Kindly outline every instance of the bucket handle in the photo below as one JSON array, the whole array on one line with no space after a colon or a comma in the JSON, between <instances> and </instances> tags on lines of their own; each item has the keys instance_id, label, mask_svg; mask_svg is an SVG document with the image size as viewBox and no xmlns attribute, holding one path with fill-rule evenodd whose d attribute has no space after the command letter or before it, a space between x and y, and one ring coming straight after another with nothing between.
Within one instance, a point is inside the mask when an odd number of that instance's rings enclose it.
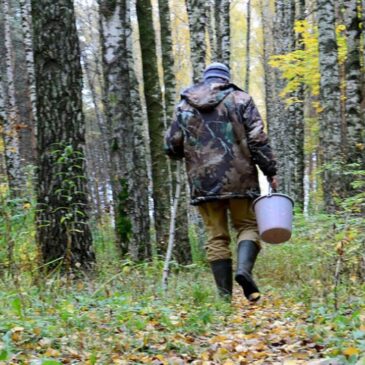
<instances>
[{"instance_id":1,"label":"bucket handle","mask_svg":"<svg viewBox=\"0 0 365 365\"><path fill-rule=\"evenodd\" d=\"M269 182L268 185L269 185L268 188L268 197L269 197L274 193L276 193L276 189L273 189L271 182Z\"/></svg>"},{"instance_id":2,"label":"bucket handle","mask_svg":"<svg viewBox=\"0 0 365 365\"><path fill-rule=\"evenodd\" d=\"M272 194L272 189L273 191L272 186L270 182L269 182L268 186L269 184L268 189L268 196L271 196Z\"/></svg>"}]
</instances>

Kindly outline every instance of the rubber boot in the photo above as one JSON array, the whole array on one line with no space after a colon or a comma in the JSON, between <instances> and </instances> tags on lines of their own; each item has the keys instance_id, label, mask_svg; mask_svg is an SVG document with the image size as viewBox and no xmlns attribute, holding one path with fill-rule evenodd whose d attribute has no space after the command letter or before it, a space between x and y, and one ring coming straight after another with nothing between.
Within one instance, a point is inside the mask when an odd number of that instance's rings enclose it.
<instances>
[{"instance_id":1,"label":"rubber boot","mask_svg":"<svg viewBox=\"0 0 365 365\"><path fill-rule=\"evenodd\" d=\"M260 297L259 289L258 288L252 277L252 270L254 266L257 256L261 248L253 241L248 240L244 240L239 242L237 252L237 269L235 277L236 282L243 288L244 295L249 301L253 302L257 301Z\"/></svg>"},{"instance_id":2,"label":"rubber boot","mask_svg":"<svg viewBox=\"0 0 365 365\"><path fill-rule=\"evenodd\" d=\"M220 259L222 260L217 260L210 263L213 274L218 290L219 296L226 300L230 302L232 295L232 285L233 287L232 278L232 259Z\"/></svg>"}]
</instances>

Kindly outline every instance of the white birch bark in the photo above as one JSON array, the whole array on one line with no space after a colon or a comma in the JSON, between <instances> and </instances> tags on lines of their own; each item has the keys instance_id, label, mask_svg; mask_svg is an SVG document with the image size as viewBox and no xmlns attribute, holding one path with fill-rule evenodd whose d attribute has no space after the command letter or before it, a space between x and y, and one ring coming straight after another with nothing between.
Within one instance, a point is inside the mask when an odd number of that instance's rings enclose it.
<instances>
[{"instance_id":1,"label":"white birch bark","mask_svg":"<svg viewBox=\"0 0 365 365\"><path fill-rule=\"evenodd\" d=\"M209 39L210 53L211 57L211 61L216 61L217 57L217 38L215 13L215 9L214 4L215 0L209 0L208 5L209 3L208 16L208 28L207 28Z\"/></svg>"},{"instance_id":2,"label":"white birch bark","mask_svg":"<svg viewBox=\"0 0 365 365\"><path fill-rule=\"evenodd\" d=\"M1 71L0 73L0 133L1 143L2 143L4 148L5 148L4 131L4 126L6 122L5 101L5 97L3 85L3 81ZM4 155L3 151L0 151L0 179L1 177L0 183L4 183L6 181L7 183L6 172L6 168Z\"/></svg>"},{"instance_id":3,"label":"white birch bark","mask_svg":"<svg viewBox=\"0 0 365 365\"><path fill-rule=\"evenodd\" d=\"M201 0L185 0L188 16L189 21L190 39L191 57L193 72L193 82L196 83L202 81L203 72L205 68L207 47L206 42L206 30L208 22L207 12L209 3L205 1Z\"/></svg>"},{"instance_id":4,"label":"white birch bark","mask_svg":"<svg viewBox=\"0 0 365 365\"><path fill-rule=\"evenodd\" d=\"M139 87L133 67L133 39L130 21L131 1L120 0L112 4L106 1L100 2L100 16L102 28L103 52L103 64L106 95L105 106L107 120L111 133L110 150L112 169L112 180L115 220L117 239L122 254L129 254L133 260L142 260L151 256L151 248L149 234L148 186L145 142L143 134L143 121L141 103L139 96Z\"/></svg>"},{"instance_id":5,"label":"white birch bark","mask_svg":"<svg viewBox=\"0 0 365 365\"><path fill-rule=\"evenodd\" d=\"M249 94L250 74L250 57L251 57L250 53L250 49L251 29L251 0L247 0L247 15L246 20L247 18L246 41L246 65L245 86L245 91Z\"/></svg>"},{"instance_id":6,"label":"white birch bark","mask_svg":"<svg viewBox=\"0 0 365 365\"><path fill-rule=\"evenodd\" d=\"M228 67L230 64L230 0L215 0L215 18L217 33L217 61L226 64Z\"/></svg>"},{"instance_id":7,"label":"white birch bark","mask_svg":"<svg viewBox=\"0 0 365 365\"><path fill-rule=\"evenodd\" d=\"M32 40L31 17L31 7L30 0L19 0L21 15L22 22L23 40L25 53L26 69L27 77L29 85L29 92L31 104L32 112L32 120L33 118L32 128L36 134L35 128L36 126L35 122L36 112L36 89L35 78L34 65L33 44Z\"/></svg>"},{"instance_id":8,"label":"white birch bark","mask_svg":"<svg viewBox=\"0 0 365 365\"><path fill-rule=\"evenodd\" d=\"M169 266L171 259L174 245L175 229L175 224L177 211L181 190L181 162L178 161L176 165L176 187L173 204L170 219L169 238L167 250L164 267L163 272L162 284L163 290L167 289L168 278L169 272Z\"/></svg>"},{"instance_id":9,"label":"white birch bark","mask_svg":"<svg viewBox=\"0 0 365 365\"><path fill-rule=\"evenodd\" d=\"M15 80L13 58L13 47L11 38L9 4L8 0L2 0L2 9L4 16L4 27L5 55L7 90L6 109L7 117L4 124L5 157L5 159L10 190L15 195L20 194L24 180L21 171L21 163L19 149L19 136L18 131L20 128L20 122L19 113L16 102L15 89Z\"/></svg>"}]
</instances>

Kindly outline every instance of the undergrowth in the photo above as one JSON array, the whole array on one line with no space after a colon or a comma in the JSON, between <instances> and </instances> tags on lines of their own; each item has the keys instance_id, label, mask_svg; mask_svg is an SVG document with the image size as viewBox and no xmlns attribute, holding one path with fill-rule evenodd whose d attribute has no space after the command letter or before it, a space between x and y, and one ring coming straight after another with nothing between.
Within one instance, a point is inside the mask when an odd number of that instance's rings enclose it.
<instances>
[{"instance_id":1,"label":"undergrowth","mask_svg":"<svg viewBox=\"0 0 365 365\"><path fill-rule=\"evenodd\" d=\"M63 277L57 270L47 274L43 273L38 262L32 213L29 202L23 202L15 207L7 207L0 223L2 264L0 278L0 364L40 364L51 365L64 363L106 364L113 363L112 357L128 354L131 363L136 363L144 357L169 352L193 357L204 349L205 344L199 340L200 336L207 336L228 325L233 308L217 298L214 283L208 267L201 257L192 265L184 267L172 262L168 290L165 294L161 289L163 261L156 259L152 262L134 263L128 259L120 260L113 241L113 232L108 222L94 227L94 245L97 257L97 263L94 272L78 278ZM255 273L263 293L273 293L292 303L305 303L306 312L301 314L305 321L305 330L310 338L325 349L326 356L337 358L345 364L356 364L365 354L364 236L362 217L332 217L321 215L306 217L296 214L294 234L290 242L282 245L265 245L256 265ZM12 254L15 266L10 265L6 249L7 243L4 232L13 237L14 245ZM11 231L5 232L5 217L11 218Z\"/></svg>"}]
</instances>

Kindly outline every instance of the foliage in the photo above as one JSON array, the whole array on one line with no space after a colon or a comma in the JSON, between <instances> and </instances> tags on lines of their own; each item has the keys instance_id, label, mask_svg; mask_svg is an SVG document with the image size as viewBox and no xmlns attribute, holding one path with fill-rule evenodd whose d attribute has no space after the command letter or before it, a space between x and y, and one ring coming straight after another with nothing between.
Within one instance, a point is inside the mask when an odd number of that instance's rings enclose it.
<instances>
[{"instance_id":1,"label":"foliage","mask_svg":"<svg viewBox=\"0 0 365 365\"><path fill-rule=\"evenodd\" d=\"M111 363L119 364L118 359L127 359L132 363L149 363L142 359L158 359L168 353L183 353L191 357L195 352L194 345L196 336L210 333L231 311L228 305L215 300L212 286L205 277L198 283L196 278L202 274L201 270L185 271L183 275L190 279L182 280L172 279L168 295L164 298L156 283L155 276L161 274L162 263L135 265L127 260L120 264L118 272L101 272L98 281L75 281L73 288L67 288L63 279L57 276L48 277L39 287L31 286L25 276L23 280L22 293L2 287L1 300L6 305L0 309L0 331L3 335L1 355L3 360L18 361L49 361L102 364Z\"/></svg>"},{"instance_id":2,"label":"foliage","mask_svg":"<svg viewBox=\"0 0 365 365\"><path fill-rule=\"evenodd\" d=\"M70 282L57 271L41 279L37 277L35 247L32 241L25 241L29 255L20 255L24 243L15 230L11 233L15 239L15 252L18 259L17 284L15 288L4 270L0 284L0 301L5 304L0 308L0 360L13 363L50 364L72 363L93 364L168 364L210 361L215 364L233 364L245 358L251 364L258 364L264 360L268 363L289 363L294 357L299 365L306 360L320 356L340 358L343 364L355 364L364 353L364 288L361 261L364 238L361 218L345 214L336 216L314 215L307 217L296 214L294 235L291 242L283 245L265 245L255 271L265 299L251 307L243 298L240 287L235 289L233 307L216 299L213 280L207 267L200 263L186 267L173 263L168 292L164 295L160 286L163 265L162 261L136 264L129 260L120 261L113 240L113 230L108 221L93 228L97 263L95 275ZM33 231L31 220L22 220L23 231ZM339 280L336 285L336 266L340 259L341 265ZM32 218L34 208L32 204L27 211Z\"/></svg>"},{"instance_id":3,"label":"foliage","mask_svg":"<svg viewBox=\"0 0 365 365\"><path fill-rule=\"evenodd\" d=\"M29 186L33 175L32 166L26 171L27 181L27 190L22 197L12 197L7 184L0 184L0 272L9 268L13 275L19 263L27 262L27 264L36 260L35 239L35 230L33 225L34 215L34 206L35 204L33 195ZM27 268L30 269L29 265Z\"/></svg>"},{"instance_id":4,"label":"foliage","mask_svg":"<svg viewBox=\"0 0 365 365\"><path fill-rule=\"evenodd\" d=\"M350 181L351 190L352 194L343 201L341 206L346 212L356 214L362 214L365 210L365 170L359 170L360 165L356 163L346 166L345 175Z\"/></svg>"},{"instance_id":5,"label":"foliage","mask_svg":"<svg viewBox=\"0 0 365 365\"><path fill-rule=\"evenodd\" d=\"M67 238L67 244L65 256L65 261L67 266L71 266L72 246L72 235L76 233L82 233L86 218L85 207L87 200L85 192L80 190L80 181L86 179L82 172L85 158L83 151L75 148L70 144L59 143L55 143L52 147L51 153L55 166L57 166L57 187L54 193L54 198L58 200L58 204L53 211L54 216L59 220L59 224L64 227ZM41 224L50 224L46 221ZM45 206L40 206L41 210Z\"/></svg>"},{"instance_id":6,"label":"foliage","mask_svg":"<svg viewBox=\"0 0 365 365\"><path fill-rule=\"evenodd\" d=\"M303 49L298 49L283 55L275 55L271 57L270 65L278 69L282 72L282 76L287 82L281 93L281 97L286 97L286 102L289 104L296 102L302 102L302 100L297 100L290 95L300 87L300 85L305 85L308 89L311 95L315 97L319 95L320 89L319 55L318 34L318 28L306 20L295 22L294 30L299 40L299 44L303 46ZM344 34L345 28L344 24L337 26L337 36L339 63L340 65L344 63L346 58L346 39ZM319 112L320 107L317 101L313 104Z\"/></svg>"}]
</instances>

